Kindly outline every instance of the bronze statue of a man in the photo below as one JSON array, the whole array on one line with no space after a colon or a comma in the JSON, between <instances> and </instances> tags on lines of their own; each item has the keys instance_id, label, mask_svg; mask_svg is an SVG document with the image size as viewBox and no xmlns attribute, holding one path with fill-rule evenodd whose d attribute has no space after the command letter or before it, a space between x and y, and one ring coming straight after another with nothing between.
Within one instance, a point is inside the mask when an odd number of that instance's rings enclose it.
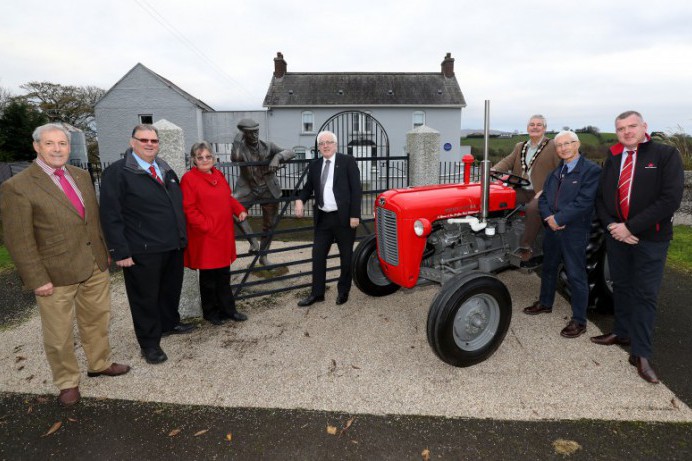
<instances>
[{"instance_id":1,"label":"bronze statue of a man","mask_svg":"<svg viewBox=\"0 0 692 461\"><path fill-rule=\"evenodd\" d=\"M234 196L247 209L259 201L265 201L280 198L282 194L281 187L275 173L282 163L294 157L295 153L290 149L283 149L272 142L267 142L259 140L259 124L254 120L246 118L240 120L237 126L242 136L233 143L231 157L232 162L267 162L260 165L245 165L240 168L240 175L235 185ZM251 245L250 252L256 252L260 250L268 251L271 243L271 238L269 234L278 210L278 202L271 203L260 203L263 218L261 246L255 237L247 238ZM237 224L246 235L254 232L247 220ZM260 256L259 262L263 265L270 264L265 253Z\"/></svg>"}]
</instances>

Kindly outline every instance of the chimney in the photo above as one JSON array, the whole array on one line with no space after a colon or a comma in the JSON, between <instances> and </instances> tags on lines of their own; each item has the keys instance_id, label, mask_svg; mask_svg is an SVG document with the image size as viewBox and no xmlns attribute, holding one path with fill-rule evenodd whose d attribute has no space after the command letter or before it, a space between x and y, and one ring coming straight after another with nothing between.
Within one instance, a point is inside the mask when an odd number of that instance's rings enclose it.
<instances>
[{"instance_id":1,"label":"chimney","mask_svg":"<svg viewBox=\"0 0 692 461\"><path fill-rule=\"evenodd\" d=\"M274 76L275 78L280 79L284 77L287 71L287 64L283 57L283 55L281 52L277 52L277 56L274 59L274 63L275 67Z\"/></svg>"},{"instance_id":2,"label":"chimney","mask_svg":"<svg viewBox=\"0 0 692 461\"><path fill-rule=\"evenodd\" d=\"M448 52L445 57L441 64L441 72L445 77L450 78L454 77L454 58L451 57L451 53Z\"/></svg>"}]
</instances>

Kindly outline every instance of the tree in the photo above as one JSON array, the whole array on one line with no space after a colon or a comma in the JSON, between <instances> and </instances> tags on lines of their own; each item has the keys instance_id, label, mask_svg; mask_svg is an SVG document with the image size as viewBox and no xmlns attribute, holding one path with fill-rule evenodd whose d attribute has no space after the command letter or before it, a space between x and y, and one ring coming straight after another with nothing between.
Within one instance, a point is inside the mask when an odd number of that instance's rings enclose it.
<instances>
[{"instance_id":1,"label":"tree","mask_svg":"<svg viewBox=\"0 0 692 461\"><path fill-rule=\"evenodd\" d=\"M94 108L96 102L105 94L105 90L94 86L81 86L63 85L47 82L34 82L19 86L28 92L24 97L27 101L36 105L49 117L50 121L65 122L84 131L87 139L96 139L96 134Z\"/></svg>"},{"instance_id":2,"label":"tree","mask_svg":"<svg viewBox=\"0 0 692 461\"><path fill-rule=\"evenodd\" d=\"M5 108L13 98L13 94L7 89L3 87L0 87L0 117L4 111Z\"/></svg>"},{"instance_id":3,"label":"tree","mask_svg":"<svg viewBox=\"0 0 692 461\"><path fill-rule=\"evenodd\" d=\"M18 99L14 99L7 104L0 119L0 161L31 161L35 156L31 136L35 128L48 122L46 115L30 104L25 101Z\"/></svg>"},{"instance_id":4,"label":"tree","mask_svg":"<svg viewBox=\"0 0 692 461\"><path fill-rule=\"evenodd\" d=\"M687 168L692 163L692 137L686 134L684 128L679 124L675 130L669 129L664 138L663 142L678 149Z\"/></svg>"},{"instance_id":5,"label":"tree","mask_svg":"<svg viewBox=\"0 0 692 461\"><path fill-rule=\"evenodd\" d=\"M62 85L49 82L42 82L32 81L19 87L29 92L24 97L27 101L36 105L45 113L51 122L65 122L82 130L86 138L90 161L98 162L98 155L97 132L95 122L95 104L105 94L105 90L95 86L84 86Z\"/></svg>"}]
</instances>

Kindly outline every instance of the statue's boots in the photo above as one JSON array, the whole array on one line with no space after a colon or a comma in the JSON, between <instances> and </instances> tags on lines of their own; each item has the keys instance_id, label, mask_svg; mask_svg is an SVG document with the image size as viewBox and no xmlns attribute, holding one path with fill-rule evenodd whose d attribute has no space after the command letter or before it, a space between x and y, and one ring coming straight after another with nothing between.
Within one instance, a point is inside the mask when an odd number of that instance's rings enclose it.
<instances>
[{"instance_id":1,"label":"statue's boots","mask_svg":"<svg viewBox=\"0 0 692 461\"><path fill-rule=\"evenodd\" d=\"M258 239L255 237L246 237L250 244L249 253L257 253L260 249L260 245ZM254 232L247 220L236 223L245 235L253 234Z\"/></svg>"}]
</instances>

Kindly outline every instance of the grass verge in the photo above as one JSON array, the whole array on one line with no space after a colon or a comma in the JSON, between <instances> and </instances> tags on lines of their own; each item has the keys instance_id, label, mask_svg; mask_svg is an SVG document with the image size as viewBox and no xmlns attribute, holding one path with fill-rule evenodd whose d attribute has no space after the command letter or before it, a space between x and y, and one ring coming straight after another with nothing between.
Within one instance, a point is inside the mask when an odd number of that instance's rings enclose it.
<instances>
[{"instance_id":1,"label":"grass verge","mask_svg":"<svg viewBox=\"0 0 692 461\"><path fill-rule=\"evenodd\" d=\"M0 245L0 272L14 268L14 266L10 257L9 253L4 245Z\"/></svg>"},{"instance_id":2,"label":"grass verge","mask_svg":"<svg viewBox=\"0 0 692 461\"><path fill-rule=\"evenodd\" d=\"M682 225L674 226L674 237L671 243L668 254L667 264L671 267L692 273L692 227Z\"/></svg>"}]
</instances>

